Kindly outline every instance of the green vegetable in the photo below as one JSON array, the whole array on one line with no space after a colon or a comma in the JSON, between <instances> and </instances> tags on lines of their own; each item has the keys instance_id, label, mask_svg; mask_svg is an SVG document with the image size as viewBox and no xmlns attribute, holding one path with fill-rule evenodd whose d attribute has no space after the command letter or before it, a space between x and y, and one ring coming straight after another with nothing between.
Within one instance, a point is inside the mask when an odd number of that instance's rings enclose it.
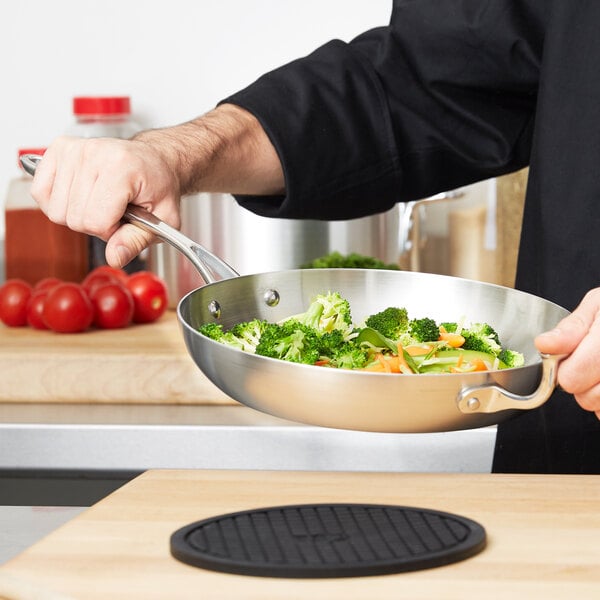
<instances>
[{"instance_id":1,"label":"green vegetable","mask_svg":"<svg viewBox=\"0 0 600 600\"><path fill-rule=\"evenodd\" d=\"M229 346L237 348L241 350L245 350L244 343L235 336L229 331L224 331L220 324L210 323L202 325L199 329L199 332L214 340Z\"/></svg>"},{"instance_id":2,"label":"green vegetable","mask_svg":"<svg viewBox=\"0 0 600 600\"><path fill-rule=\"evenodd\" d=\"M200 327L199 331L208 337L221 343L249 352L253 353L268 322L255 319L248 322L240 323L225 332L220 324L212 323L205 324Z\"/></svg>"},{"instance_id":3,"label":"green vegetable","mask_svg":"<svg viewBox=\"0 0 600 600\"><path fill-rule=\"evenodd\" d=\"M246 322L237 324L230 329L229 333L241 342L245 351L254 352L264 331L268 324L265 320L256 319Z\"/></svg>"},{"instance_id":4,"label":"green vegetable","mask_svg":"<svg viewBox=\"0 0 600 600\"><path fill-rule=\"evenodd\" d=\"M263 332L255 351L259 355L298 363L313 364L320 359L320 345L319 336L315 330L294 320L289 320L281 324L269 324Z\"/></svg>"},{"instance_id":5,"label":"green vegetable","mask_svg":"<svg viewBox=\"0 0 600 600\"><path fill-rule=\"evenodd\" d=\"M492 366L496 363L496 369L502 369L508 367L494 355L483 352L461 349L445 349L438 352L433 356L422 360L418 357L415 358L420 373L438 373L449 372L450 368L456 367L458 359L462 356L462 364L468 364L477 359L484 361Z\"/></svg>"},{"instance_id":6,"label":"green vegetable","mask_svg":"<svg viewBox=\"0 0 600 600\"><path fill-rule=\"evenodd\" d=\"M426 317L425 318L415 319L411 321L410 320L409 329L410 336L417 342L429 342L438 341L440 333L439 327L433 319Z\"/></svg>"},{"instance_id":7,"label":"green vegetable","mask_svg":"<svg viewBox=\"0 0 600 600\"><path fill-rule=\"evenodd\" d=\"M343 255L337 251L332 252L301 265L301 268L306 269L331 268L357 268L376 269L399 270L399 266L392 263L386 263L376 258L355 253L351 253L347 255Z\"/></svg>"},{"instance_id":8,"label":"green vegetable","mask_svg":"<svg viewBox=\"0 0 600 600\"><path fill-rule=\"evenodd\" d=\"M207 323L202 325L198 329L198 331L207 337L216 341L220 341L224 333L222 324L211 323Z\"/></svg>"},{"instance_id":9,"label":"green vegetable","mask_svg":"<svg viewBox=\"0 0 600 600\"><path fill-rule=\"evenodd\" d=\"M408 333L409 329L409 320L406 308L393 307L389 307L368 317L365 321L366 326L376 330L384 336L390 339L395 340L399 339L401 335Z\"/></svg>"},{"instance_id":10,"label":"green vegetable","mask_svg":"<svg viewBox=\"0 0 600 600\"><path fill-rule=\"evenodd\" d=\"M465 338L465 342L461 348L469 350L475 350L491 354L497 357L502 349L498 335L494 329L488 323L473 323L467 328L463 328L460 333Z\"/></svg>"},{"instance_id":11,"label":"green vegetable","mask_svg":"<svg viewBox=\"0 0 600 600\"><path fill-rule=\"evenodd\" d=\"M523 366L525 362L523 353L518 352L513 350L507 349L502 349L498 356L499 360L503 363L509 368L514 368Z\"/></svg>"},{"instance_id":12,"label":"green vegetable","mask_svg":"<svg viewBox=\"0 0 600 600\"><path fill-rule=\"evenodd\" d=\"M257 319L237 324L227 330L217 323L204 324L199 329L200 333L216 341L244 351L286 361L345 369L366 369L370 371L392 373L436 373L481 371L523 366L525 362L522 354L502 346L497 333L490 324L478 322L465 326L461 322L445 321L438 325L430 316L410 320L406 308L390 307L368 316L361 327L353 327L350 303L337 292L329 292L316 295L305 312L288 317L276 324ZM447 337L443 330L454 335Z\"/></svg>"},{"instance_id":13,"label":"green vegetable","mask_svg":"<svg viewBox=\"0 0 600 600\"><path fill-rule=\"evenodd\" d=\"M392 352L397 351L397 343L383 335L381 332L371 327L365 327L360 330L358 335L354 340L357 345L366 344L378 349L386 349L392 351Z\"/></svg>"},{"instance_id":14,"label":"green vegetable","mask_svg":"<svg viewBox=\"0 0 600 600\"><path fill-rule=\"evenodd\" d=\"M324 294L320 294L316 296L309 306L306 312L289 317L288 320L294 320L316 330L320 333L330 332L334 330L340 330L343 334L345 339L349 338L353 331L352 317L349 302L338 293L329 292Z\"/></svg>"},{"instance_id":15,"label":"green vegetable","mask_svg":"<svg viewBox=\"0 0 600 600\"><path fill-rule=\"evenodd\" d=\"M332 367L347 369L359 369L365 366L369 360L369 352L367 348L350 342L346 342L334 350L334 351L329 362Z\"/></svg>"}]
</instances>

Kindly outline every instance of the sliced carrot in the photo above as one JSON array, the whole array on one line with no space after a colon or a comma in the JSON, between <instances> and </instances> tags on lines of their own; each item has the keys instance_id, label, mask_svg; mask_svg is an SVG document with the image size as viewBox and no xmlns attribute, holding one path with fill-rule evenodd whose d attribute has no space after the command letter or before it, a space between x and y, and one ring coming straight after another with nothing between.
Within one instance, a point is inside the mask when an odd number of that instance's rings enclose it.
<instances>
[{"instance_id":1,"label":"sliced carrot","mask_svg":"<svg viewBox=\"0 0 600 600\"><path fill-rule=\"evenodd\" d=\"M449 371L452 373L466 373L480 371L486 371L490 369L484 360L476 358L466 363L459 360L454 366L450 367Z\"/></svg>"},{"instance_id":2,"label":"sliced carrot","mask_svg":"<svg viewBox=\"0 0 600 600\"><path fill-rule=\"evenodd\" d=\"M378 354L377 357L378 360L383 367L385 371L391 373L392 371L391 367L387 360L384 358L383 354Z\"/></svg>"},{"instance_id":3,"label":"sliced carrot","mask_svg":"<svg viewBox=\"0 0 600 600\"><path fill-rule=\"evenodd\" d=\"M394 356L390 357L385 359L385 360L388 364L390 367L391 372L396 373L400 373L401 371L401 367L400 360L398 356Z\"/></svg>"},{"instance_id":4,"label":"sliced carrot","mask_svg":"<svg viewBox=\"0 0 600 600\"><path fill-rule=\"evenodd\" d=\"M465 339L462 335L455 333L444 331L443 333L441 330L439 338L440 341L445 341L450 347L455 348L460 348L465 343Z\"/></svg>"},{"instance_id":5,"label":"sliced carrot","mask_svg":"<svg viewBox=\"0 0 600 600\"><path fill-rule=\"evenodd\" d=\"M405 347L406 352L411 356L421 356L426 355L430 353L433 347L426 345L411 345Z\"/></svg>"},{"instance_id":6,"label":"sliced carrot","mask_svg":"<svg viewBox=\"0 0 600 600\"><path fill-rule=\"evenodd\" d=\"M413 369L409 365L404 355L404 349L401 343L398 342L397 346L398 352L399 367L399 371L406 374L410 374L413 373Z\"/></svg>"},{"instance_id":7,"label":"sliced carrot","mask_svg":"<svg viewBox=\"0 0 600 600\"><path fill-rule=\"evenodd\" d=\"M475 371L487 371L488 367L487 363L483 360L478 358L476 358L470 361L473 366Z\"/></svg>"}]
</instances>

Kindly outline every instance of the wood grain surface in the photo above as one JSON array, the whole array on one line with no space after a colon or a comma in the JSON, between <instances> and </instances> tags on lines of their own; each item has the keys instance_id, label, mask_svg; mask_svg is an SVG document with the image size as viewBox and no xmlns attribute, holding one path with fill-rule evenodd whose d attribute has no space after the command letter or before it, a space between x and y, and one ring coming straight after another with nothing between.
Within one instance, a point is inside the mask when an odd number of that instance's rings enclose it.
<instances>
[{"instance_id":1,"label":"wood grain surface","mask_svg":"<svg viewBox=\"0 0 600 600\"><path fill-rule=\"evenodd\" d=\"M74 334L60 334L28 328L9 328L0 324L0 402L118 403L165 404L237 404L208 380L196 366L187 352L174 310L168 311L155 323L131 326L120 330L95 330Z\"/></svg>"},{"instance_id":2,"label":"wood grain surface","mask_svg":"<svg viewBox=\"0 0 600 600\"><path fill-rule=\"evenodd\" d=\"M13 590L3 598L24 600L19 590L36 590L51 598L98 599L250 599L369 600L377 598L405 598L413 600L467 599L590 600L600 598L600 477L590 476L467 474L445 474L213 471L166 471L149 471L124 486L0 568L0 590ZM224 574L187 566L169 556L169 537L175 530L196 520L238 510L310 502L370 502L446 510L475 520L487 529L488 545L480 554L459 563L422 571L384 576L335 579L277 579Z\"/></svg>"}]
</instances>

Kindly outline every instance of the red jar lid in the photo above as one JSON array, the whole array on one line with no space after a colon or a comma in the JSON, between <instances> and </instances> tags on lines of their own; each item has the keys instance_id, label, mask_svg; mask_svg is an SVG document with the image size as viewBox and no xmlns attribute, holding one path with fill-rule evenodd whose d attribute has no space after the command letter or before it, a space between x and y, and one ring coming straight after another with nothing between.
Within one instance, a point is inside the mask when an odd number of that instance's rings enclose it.
<instances>
[{"instance_id":1,"label":"red jar lid","mask_svg":"<svg viewBox=\"0 0 600 600\"><path fill-rule=\"evenodd\" d=\"M131 112L130 103L130 97L77 97L73 98L73 115L107 115L128 114Z\"/></svg>"}]
</instances>

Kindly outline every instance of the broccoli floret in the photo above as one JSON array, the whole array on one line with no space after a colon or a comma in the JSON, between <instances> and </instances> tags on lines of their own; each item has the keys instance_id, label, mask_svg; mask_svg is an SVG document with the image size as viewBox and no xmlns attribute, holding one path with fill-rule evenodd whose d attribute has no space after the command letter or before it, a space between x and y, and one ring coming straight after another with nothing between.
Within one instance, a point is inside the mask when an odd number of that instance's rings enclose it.
<instances>
[{"instance_id":1,"label":"broccoli floret","mask_svg":"<svg viewBox=\"0 0 600 600\"><path fill-rule=\"evenodd\" d=\"M462 348L466 350L474 350L498 356L502 349L498 335L494 329L488 323L473 323L468 327L462 329L461 334L465 339Z\"/></svg>"},{"instance_id":2,"label":"broccoli floret","mask_svg":"<svg viewBox=\"0 0 600 600\"><path fill-rule=\"evenodd\" d=\"M353 325L351 311L349 301L345 299L338 293L332 293L330 292L324 295L320 295L314 300L323 304L323 312L321 318L319 330L328 332L334 329L339 329L345 334L350 334L353 330Z\"/></svg>"},{"instance_id":3,"label":"broccoli floret","mask_svg":"<svg viewBox=\"0 0 600 600\"><path fill-rule=\"evenodd\" d=\"M358 346L351 342L347 342L338 348L331 358L330 365L342 369L358 369L364 367L370 358L366 348Z\"/></svg>"},{"instance_id":4,"label":"broccoli floret","mask_svg":"<svg viewBox=\"0 0 600 600\"><path fill-rule=\"evenodd\" d=\"M227 332L229 333L240 341L245 351L253 353L260 340L262 334L267 326L266 320L254 319L247 322L243 322L235 325Z\"/></svg>"},{"instance_id":5,"label":"broccoli floret","mask_svg":"<svg viewBox=\"0 0 600 600\"><path fill-rule=\"evenodd\" d=\"M246 350L244 343L237 337L230 332L232 331L226 331L221 338L217 341L223 344L242 350Z\"/></svg>"},{"instance_id":6,"label":"broccoli floret","mask_svg":"<svg viewBox=\"0 0 600 600\"><path fill-rule=\"evenodd\" d=\"M291 316L285 319L284 322L291 321L295 321L318 331L322 314L323 314L324 306L321 302L313 301L309 306L306 312Z\"/></svg>"},{"instance_id":7,"label":"broccoli floret","mask_svg":"<svg viewBox=\"0 0 600 600\"><path fill-rule=\"evenodd\" d=\"M222 324L210 323L206 323L201 325L198 329L200 333L213 340L218 341L222 338L224 333Z\"/></svg>"},{"instance_id":8,"label":"broccoli floret","mask_svg":"<svg viewBox=\"0 0 600 600\"><path fill-rule=\"evenodd\" d=\"M365 325L377 331L387 338L394 340L399 339L402 334L408 333L409 327L409 320L406 308L389 307L381 311L371 315L365 320Z\"/></svg>"},{"instance_id":9,"label":"broccoli floret","mask_svg":"<svg viewBox=\"0 0 600 600\"><path fill-rule=\"evenodd\" d=\"M440 333L439 327L433 319L426 317L418 319L410 320L409 328L409 332L411 336L416 342L421 343L437 341L439 339Z\"/></svg>"},{"instance_id":10,"label":"broccoli floret","mask_svg":"<svg viewBox=\"0 0 600 600\"><path fill-rule=\"evenodd\" d=\"M333 331L324 333L320 336L320 350L322 357L332 357L337 353L340 348L344 347L347 343L341 330L334 329Z\"/></svg>"},{"instance_id":11,"label":"broccoli floret","mask_svg":"<svg viewBox=\"0 0 600 600\"><path fill-rule=\"evenodd\" d=\"M301 268L307 269L330 268L360 268L377 269L398 270L399 266L393 263L385 263L379 259L372 257L363 255L356 253L351 253L347 255L342 255L339 251L334 251L326 255L322 256L302 265Z\"/></svg>"},{"instance_id":12,"label":"broccoli floret","mask_svg":"<svg viewBox=\"0 0 600 600\"><path fill-rule=\"evenodd\" d=\"M507 368L512 368L524 366L525 362L523 354L519 352L507 349L504 349L499 353L498 358L501 362L505 364Z\"/></svg>"},{"instance_id":13,"label":"broccoli floret","mask_svg":"<svg viewBox=\"0 0 600 600\"><path fill-rule=\"evenodd\" d=\"M268 323L262 334L255 351L259 355L298 363L313 364L320 359L320 337L316 331L297 321L289 320L281 324Z\"/></svg>"},{"instance_id":14,"label":"broccoli floret","mask_svg":"<svg viewBox=\"0 0 600 600\"><path fill-rule=\"evenodd\" d=\"M247 352L254 353L256 346L267 323L257 319L241 323L234 325L230 330L225 330L221 324L211 323L202 324L198 329L199 332L213 340L223 344L243 350Z\"/></svg>"},{"instance_id":15,"label":"broccoli floret","mask_svg":"<svg viewBox=\"0 0 600 600\"><path fill-rule=\"evenodd\" d=\"M465 330L468 332L492 338L496 343L500 344L499 336L492 326L487 323L473 323ZM465 331L463 328L463 333Z\"/></svg>"},{"instance_id":16,"label":"broccoli floret","mask_svg":"<svg viewBox=\"0 0 600 600\"><path fill-rule=\"evenodd\" d=\"M285 320L295 320L321 333L331 332L336 329L342 331L346 340L352 335L353 331L352 317L349 302L336 292L330 292L322 294L318 294L310 304L308 310L304 313L294 315Z\"/></svg>"},{"instance_id":17,"label":"broccoli floret","mask_svg":"<svg viewBox=\"0 0 600 600\"><path fill-rule=\"evenodd\" d=\"M244 343L229 331L225 331L222 326L223 325L212 323L208 323L202 325L198 328L199 332L213 340L223 344L243 350L244 350Z\"/></svg>"}]
</instances>

